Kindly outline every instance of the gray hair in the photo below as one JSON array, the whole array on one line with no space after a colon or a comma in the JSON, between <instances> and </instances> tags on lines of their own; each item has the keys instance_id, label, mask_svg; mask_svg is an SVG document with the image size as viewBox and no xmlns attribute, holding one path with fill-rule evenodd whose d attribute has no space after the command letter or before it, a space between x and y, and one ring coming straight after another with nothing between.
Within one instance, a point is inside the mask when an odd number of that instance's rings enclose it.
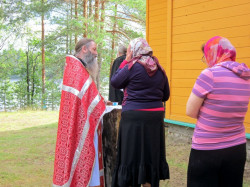
<instances>
[{"instance_id":1,"label":"gray hair","mask_svg":"<svg viewBox=\"0 0 250 187\"><path fill-rule=\"evenodd\" d=\"M127 51L127 49L124 45L120 45L118 48L118 52L123 55L125 55Z\"/></svg>"},{"instance_id":2,"label":"gray hair","mask_svg":"<svg viewBox=\"0 0 250 187\"><path fill-rule=\"evenodd\" d=\"M81 50L83 46L86 46L88 48L91 42L94 42L94 40L86 38L84 38L80 39L76 44L75 49L75 55L74 53L75 57Z\"/></svg>"}]
</instances>

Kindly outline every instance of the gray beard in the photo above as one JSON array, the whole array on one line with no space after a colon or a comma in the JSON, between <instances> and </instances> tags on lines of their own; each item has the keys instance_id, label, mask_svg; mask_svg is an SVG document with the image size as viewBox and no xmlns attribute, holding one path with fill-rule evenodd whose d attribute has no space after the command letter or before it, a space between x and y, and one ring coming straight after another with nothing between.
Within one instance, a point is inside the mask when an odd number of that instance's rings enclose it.
<instances>
[{"instance_id":1,"label":"gray beard","mask_svg":"<svg viewBox=\"0 0 250 187\"><path fill-rule=\"evenodd\" d=\"M98 73L98 69L99 69L96 56L94 55L89 51L88 52L83 58L83 60L86 64L86 68L94 81L96 81L96 80Z\"/></svg>"}]
</instances>

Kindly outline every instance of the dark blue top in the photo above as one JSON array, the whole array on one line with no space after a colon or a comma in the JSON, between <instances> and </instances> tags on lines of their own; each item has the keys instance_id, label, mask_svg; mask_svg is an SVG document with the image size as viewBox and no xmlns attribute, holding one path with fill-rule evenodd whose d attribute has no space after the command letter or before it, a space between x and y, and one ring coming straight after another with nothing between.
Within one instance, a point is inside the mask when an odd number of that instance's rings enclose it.
<instances>
[{"instance_id":1,"label":"dark blue top","mask_svg":"<svg viewBox=\"0 0 250 187\"><path fill-rule=\"evenodd\" d=\"M128 71L128 65L121 69L119 68L113 76L112 75L111 82L112 86L118 89L125 88L122 111L142 109L146 109L163 107L163 102L168 100L170 93L169 88L168 79L162 71L159 68L156 73L151 77L148 75L144 67L140 63L135 63L132 68Z\"/></svg>"}]
</instances>

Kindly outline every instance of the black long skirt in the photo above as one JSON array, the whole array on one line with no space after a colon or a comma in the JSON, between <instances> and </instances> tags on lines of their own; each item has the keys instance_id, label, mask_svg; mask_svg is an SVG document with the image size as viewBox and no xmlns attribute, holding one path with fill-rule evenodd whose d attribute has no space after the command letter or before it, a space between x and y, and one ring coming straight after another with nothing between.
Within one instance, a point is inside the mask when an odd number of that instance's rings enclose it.
<instances>
[{"instance_id":1,"label":"black long skirt","mask_svg":"<svg viewBox=\"0 0 250 187\"><path fill-rule=\"evenodd\" d=\"M122 113L120 124L118 140L117 162L113 176L112 181L112 187L126 187L130 186L135 187L139 187L141 184L150 183L152 187L159 187L159 180L169 179L169 168L166 160L165 151L165 140L164 121L163 123L164 116L164 112L160 111L126 111Z\"/></svg>"}]
</instances>

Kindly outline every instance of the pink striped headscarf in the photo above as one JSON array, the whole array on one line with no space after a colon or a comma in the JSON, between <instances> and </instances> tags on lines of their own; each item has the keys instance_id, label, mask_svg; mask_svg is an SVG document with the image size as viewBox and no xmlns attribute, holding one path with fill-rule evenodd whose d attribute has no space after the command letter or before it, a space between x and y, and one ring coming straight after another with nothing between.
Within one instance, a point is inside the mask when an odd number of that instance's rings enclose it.
<instances>
[{"instance_id":1,"label":"pink striped headscarf","mask_svg":"<svg viewBox=\"0 0 250 187\"><path fill-rule=\"evenodd\" d=\"M208 66L211 67L218 63L225 61L235 61L236 55L236 51L234 47L230 42L229 40L223 37L219 36L216 36L207 41L204 47L204 55L206 59Z\"/></svg>"}]
</instances>

